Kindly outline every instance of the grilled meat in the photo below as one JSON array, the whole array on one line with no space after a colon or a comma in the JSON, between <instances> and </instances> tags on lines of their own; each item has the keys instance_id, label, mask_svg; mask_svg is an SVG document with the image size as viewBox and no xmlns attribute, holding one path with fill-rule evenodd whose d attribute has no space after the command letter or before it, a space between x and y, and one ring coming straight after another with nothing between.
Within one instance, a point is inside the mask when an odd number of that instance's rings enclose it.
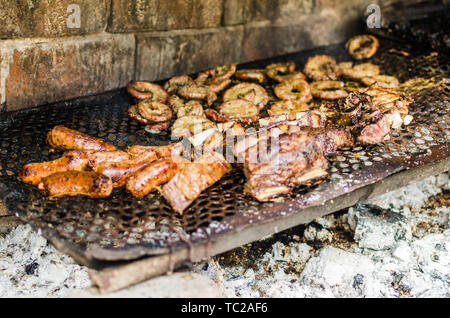
<instances>
[{"instance_id":1,"label":"grilled meat","mask_svg":"<svg viewBox=\"0 0 450 318\"><path fill-rule=\"evenodd\" d=\"M284 124L300 126L319 127L323 127L325 123L321 115L317 111L311 110L307 111L299 112L295 114L295 119L292 119L289 114L283 114L265 118L260 119L259 122L261 128L266 128L268 129L280 125Z\"/></svg>"},{"instance_id":2,"label":"grilled meat","mask_svg":"<svg viewBox=\"0 0 450 318\"><path fill-rule=\"evenodd\" d=\"M126 186L127 190L132 193L132 195L139 198L145 196L158 186L162 184L167 182L174 177L177 172L185 165L182 160L175 161L169 158L162 158L154 161L135 174L130 177L127 181Z\"/></svg>"},{"instance_id":3,"label":"grilled meat","mask_svg":"<svg viewBox=\"0 0 450 318\"><path fill-rule=\"evenodd\" d=\"M181 214L200 194L200 193L223 177L224 174L230 170L230 166L222 155L211 151L210 153L204 154L199 160L192 163L189 163L182 169L163 187L162 194L166 200L170 203L173 209Z\"/></svg>"},{"instance_id":4,"label":"grilled meat","mask_svg":"<svg viewBox=\"0 0 450 318\"><path fill-rule=\"evenodd\" d=\"M113 187L112 180L108 177L95 172L85 171L66 171L62 172L56 172L47 177L42 180L42 184L40 185L40 189L46 191L50 197L68 196L85 195L97 198L101 198L109 196L111 194Z\"/></svg>"},{"instance_id":5,"label":"grilled meat","mask_svg":"<svg viewBox=\"0 0 450 318\"><path fill-rule=\"evenodd\" d=\"M113 151L117 150L116 147L98 138L93 137L75 130L62 126L55 126L47 135L47 142L51 147L64 150L83 150L106 151Z\"/></svg>"},{"instance_id":6,"label":"grilled meat","mask_svg":"<svg viewBox=\"0 0 450 318\"><path fill-rule=\"evenodd\" d=\"M265 140L269 138L276 138L283 133L281 129L276 127L269 129L264 129L257 132L248 133L237 137L237 141L233 148L233 152L236 157L240 158L248 149L256 144L260 141Z\"/></svg>"},{"instance_id":7,"label":"grilled meat","mask_svg":"<svg viewBox=\"0 0 450 318\"><path fill-rule=\"evenodd\" d=\"M375 144L389 139L390 135L390 125L387 117L379 112L374 112L372 119L372 123L363 126L363 128L355 134L357 137L357 141L363 144Z\"/></svg>"},{"instance_id":8,"label":"grilled meat","mask_svg":"<svg viewBox=\"0 0 450 318\"><path fill-rule=\"evenodd\" d=\"M83 171L87 166L88 162L88 158L85 152L81 151L71 151L63 154L64 155L60 158L52 161L36 163L32 163L25 165L19 173L19 177L23 182L32 184L36 186L41 183L42 179L52 174L57 172L61 172L70 170Z\"/></svg>"},{"instance_id":9,"label":"grilled meat","mask_svg":"<svg viewBox=\"0 0 450 318\"><path fill-rule=\"evenodd\" d=\"M330 155L335 153L339 149L345 147L350 147L354 145L354 139L349 129L340 127L336 127L316 128L308 127L290 126L288 133L299 133L303 132L318 139L321 144L322 150L325 155Z\"/></svg>"},{"instance_id":10,"label":"grilled meat","mask_svg":"<svg viewBox=\"0 0 450 318\"><path fill-rule=\"evenodd\" d=\"M268 201L280 195L289 193L293 187L326 177L327 171L328 163L323 154L321 142L316 138L304 132L298 133L286 133L281 135L274 141L270 138L260 141L248 149L245 154L244 172L247 178L247 182L245 186L245 192L251 195L260 201Z\"/></svg>"},{"instance_id":11,"label":"grilled meat","mask_svg":"<svg viewBox=\"0 0 450 318\"><path fill-rule=\"evenodd\" d=\"M153 152L146 152L129 160L120 162L107 162L99 165L96 171L102 174L111 178L114 187L119 187L124 185L129 177L155 160L158 159L157 155Z\"/></svg>"},{"instance_id":12,"label":"grilled meat","mask_svg":"<svg viewBox=\"0 0 450 318\"><path fill-rule=\"evenodd\" d=\"M406 107L406 112L403 108L403 114L407 115L407 108L404 104L410 101L405 97L404 99L390 90L376 88L366 92L354 92L349 94L345 101L339 105L340 109L349 116L352 125L351 132L355 137L356 141L362 144L375 144L388 139L389 137L391 126L395 128L399 128L403 122L400 114L399 109ZM381 96L376 95L375 91L380 92ZM396 122L398 116L400 123Z\"/></svg>"},{"instance_id":13,"label":"grilled meat","mask_svg":"<svg viewBox=\"0 0 450 318\"><path fill-rule=\"evenodd\" d=\"M181 142L178 142L167 145L161 146L147 146L135 145L128 147L126 151L134 157L142 154L148 152L153 152L157 156L162 158L165 157L180 156L184 150Z\"/></svg>"},{"instance_id":14,"label":"grilled meat","mask_svg":"<svg viewBox=\"0 0 450 318\"><path fill-rule=\"evenodd\" d=\"M130 159L130 155L126 152L119 150L115 151L99 151L95 152L87 153L88 163L87 167L91 170L96 171L101 164L108 162L119 162L126 161Z\"/></svg>"}]
</instances>

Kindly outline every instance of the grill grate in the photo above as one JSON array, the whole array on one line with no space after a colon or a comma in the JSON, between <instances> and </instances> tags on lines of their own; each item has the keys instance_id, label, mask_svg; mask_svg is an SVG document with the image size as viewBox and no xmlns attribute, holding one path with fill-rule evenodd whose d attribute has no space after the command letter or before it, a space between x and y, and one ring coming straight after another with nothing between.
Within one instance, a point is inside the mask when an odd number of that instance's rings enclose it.
<instances>
[{"instance_id":1,"label":"grill grate","mask_svg":"<svg viewBox=\"0 0 450 318\"><path fill-rule=\"evenodd\" d=\"M170 143L170 136L166 134L152 136L144 133L143 126L126 117L126 110L132 101L123 90L17 113L2 114L0 118L0 196L9 212L29 221L43 231L44 236L52 237L58 248L73 247L68 249L69 253L88 266L93 260L108 261L130 260L146 255L159 255L206 242L217 242L226 233L237 232L246 227L276 220L310 206L315 206L354 190L379 181L397 172L449 158L450 122L450 96L448 88L438 87L414 93L415 102L411 106L414 122L405 128L393 132L391 141L372 146L343 149L330 159L330 178L314 188L299 187L283 202L260 203L243 194L244 176L240 169L235 168L220 181L202 193L182 216L178 215L159 194L154 192L142 199L136 199L123 189L115 189L111 197L103 199L95 199L84 197L45 198L40 191L17 180L17 172L25 163L57 159L62 153L52 152L45 142L45 135L54 125L63 125L106 140L123 149L131 144L152 145L162 145ZM410 47L385 40L373 61L382 67L383 73L395 75L402 81L417 76L440 78L449 76L449 57L429 52L416 52ZM293 60L301 67L308 56L319 53L334 55L339 61L350 60L341 44L285 56L261 62L246 64L241 67L263 67L270 63L289 60ZM405 56L401 51L407 51L410 56Z\"/></svg>"}]
</instances>

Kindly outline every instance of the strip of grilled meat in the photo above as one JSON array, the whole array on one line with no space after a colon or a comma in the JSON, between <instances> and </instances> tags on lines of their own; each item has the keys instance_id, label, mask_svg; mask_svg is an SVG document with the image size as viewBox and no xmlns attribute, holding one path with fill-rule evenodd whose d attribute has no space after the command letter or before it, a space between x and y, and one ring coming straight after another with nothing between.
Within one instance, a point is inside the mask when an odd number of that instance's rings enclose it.
<instances>
[{"instance_id":1,"label":"strip of grilled meat","mask_svg":"<svg viewBox=\"0 0 450 318\"><path fill-rule=\"evenodd\" d=\"M287 133L281 135L275 140L272 138L261 140L256 144L248 149L245 154L244 172L247 179L245 186L245 192L251 195L260 201L268 201L280 195L289 193L295 186L308 183L314 180L321 179L327 176L327 171L328 163L323 153L321 142L315 137L305 132Z\"/></svg>"},{"instance_id":2,"label":"strip of grilled meat","mask_svg":"<svg viewBox=\"0 0 450 318\"><path fill-rule=\"evenodd\" d=\"M112 180L108 177L96 172L88 171L75 171L56 172L43 179L39 188L47 192L49 196L53 197L66 196L86 195L91 197L102 198L109 196L111 194L113 187Z\"/></svg>"},{"instance_id":3,"label":"strip of grilled meat","mask_svg":"<svg viewBox=\"0 0 450 318\"><path fill-rule=\"evenodd\" d=\"M283 114L270 117L263 118L259 120L260 127L268 129L276 126L284 124L300 126L317 127L323 127L325 124L324 120L320 114L313 110L308 111L300 112L295 114L295 119L290 119L290 114Z\"/></svg>"},{"instance_id":4,"label":"strip of grilled meat","mask_svg":"<svg viewBox=\"0 0 450 318\"><path fill-rule=\"evenodd\" d=\"M57 149L68 150L84 150L107 151L113 151L117 150L117 148L101 139L93 137L78 131L62 126L55 126L47 135L47 143L52 147Z\"/></svg>"},{"instance_id":5,"label":"strip of grilled meat","mask_svg":"<svg viewBox=\"0 0 450 318\"><path fill-rule=\"evenodd\" d=\"M320 141L322 149L325 156L330 155L335 153L339 149L345 147L350 147L354 145L354 139L349 129L341 127L323 127L317 128L309 127L289 126L288 133L298 133L303 132L318 139Z\"/></svg>"},{"instance_id":6,"label":"strip of grilled meat","mask_svg":"<svg viewBox=\"0 0 450 318\"><path fill-rule=\"evenodd\" d=\"M41 183L42 179L52 174L57 172L61 172L71 170L81 171L86 169L88 163L88 159L87 154L83 151L71 151L63 154L61 158L51 161L36 163L32 163L25 165L19 173L19 177L23 182L32 184L36 186Z\"/></svg>"},{"instance_id":7,"label":"strip of grilled meat","mask_svg":"<svg viewBox=\"0 0 450 318\"><path fill-rule=\"evenodd\" d=\"M163 187L162 192L163 197L170 203L173 209L181 214L200 194L200 193L223 177L223 175L231 169L230 165L226 161L223 156L215 152L212 152L205 154L197 161L188 164L182 169Z\"/></svg>"}]
</instances>

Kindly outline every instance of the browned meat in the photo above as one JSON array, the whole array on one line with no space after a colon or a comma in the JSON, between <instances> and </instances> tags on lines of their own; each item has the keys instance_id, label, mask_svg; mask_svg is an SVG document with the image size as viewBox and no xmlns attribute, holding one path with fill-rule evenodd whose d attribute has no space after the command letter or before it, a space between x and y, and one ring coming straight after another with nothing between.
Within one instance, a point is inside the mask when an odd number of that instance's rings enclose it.
<instances>
[{"instance_id":1,"label":"browned meat","mask_svg":"<svg viewBox=\"0 0 450 318\"><path fill-rule=\"evenodd\" d=\"M47 135L47 142L51 147L64 150L84 150L107 151L113 151L117 150L116 147L98 138L95 138L88 135L75 130L70 129L66 127L60 126L55 126Z\"/></svg>"},{"instance_id":2,"label":"browned meat","mask_svg":"<svg viewBox=\"0 0 450 318\"><path fill-rule=\"evenodd\" d=\"M169 181L184 165L181 160L177 162L169 158L163 158L155 161L151 163L147 166L129 178L126 185L127 190L132 193L133 196L138 197L143 197L149 193L158 186Z\"/></svg>"},{"instance_id":3,"label":"browned meat","mask_svg":"<svg viewBox=\"0 0 450 318\"><path fill-rule=\"evenodd\" d=\"M357 135L357 141L363 144L375 144L389 139L390 135L390 125L388 120L386 116L381 114L381 116L374 117L378 119L378 120L365 126Z\"/></svg>"},{"instance_id":4,"label":"browned meat","mask_svg":"<svg viewBox=\"0 0 450 318\"><path fill-rule=\"evenodd\" d=\"M248 133L246 134L237 136L237 140L234 146L233 151L234 155L239 158L245 153L245 151L256 144L260 141L265 140L271 137L275 138L283 133L281 129L274 127L275 128L261 130L257 132Z\"/></svg>"},{"instance_id":5,"label":"browned meat","mask_svg":"<svg viewBox=\"0 0 450 318\"><path fill-rule=\"evenodd\" d=\"M41 183L42 179L54 173L72 170L80 171L85 169L88 163L88 159L86 153L82 151L71 151L66 153L60 158L52 161L36 163L32 163L25 165L19 173L19 177L23 182L28 183L35 185L39 185Z\"/></svg>"},{"instance_id":6,"label":"browned meat","mask_svg":"<svg viewBox=\"0 0 450 318\"><path fill-rule=\"evenodd\" d=\"M260 119L259 123L261 128L269 128L280 125L284 124L300 126L317 127L323 127L325 123L321 115L315 111L305 111L296 113L296 117L294 120L290 120L287 114L278 115L271 117Z\"/></svg>"},{"instance_id":7,"label":"browned meat","mask_svg":"<svg viewBox=\"0 0 450 318\"><path fill-rule=\"evenodd\" d=\"M45 190L50 197L85 195L97 198L101 198L109 196L111 193L113 188L112 181L109 177L103 175L95 172L85 171L67 171L63 172L57 172L43 179L40 189Z\"/></svg>"},{"instance_id":8,"label":"browned meat","mask_svg":"<svg viewBox=\"0 0 450 318\"><path fill-rule=\"evenodd\" d=\"M390 133L390 128L391 124L387 115L382 108L380 102L374 103L374 98L377 98L376 94L372 96L365 92L354 92L349 94L345 101L339 105L344 114L347 114L350 120L353 125L351 130L357 141L362 144L374 144L389 139ZM389 95L386 93L383 97L383 101L387 100L398 97L393 93ZM383 93L387 90L377 89Z\"/></svg>"},{"instance_id":9,"label":"browned meat","mask_svg":"<svg viewBox=\"0 0 450 318\"><path fill-rule=\"evenodd\" d=\"M371 96L363 92L351 92L344 101L339 102L339 108L341 111L343 116L347 117L351 124L356 124L363 118L363 113L369 111L373 111L374 107Z\"/></svg>"},{"instance_id":10,"label":"browned meat","mask_svg":"<svg viewBox=\"0 0 450 318\"><path fill-rule=\"evenodd\" d=\"M247 178L247 182L245 186L245 192L251 195L260 201L268 201L280 195L289 193L293 187L326 177L327 171L328 163L323 154L321 143L318 139L306 133L288 133L280 135L278 140L272 141L272 138L260 141L255 145L248 149L245 155L244 171Z\"/></svg>"},{"instance_id":11,"label":"browned meat","mask_svg":"<svg viewBox=\"0 0 450 318\"><path fill-rule=\"evenodd\" d=\"M288 132L291 133L296 132L294 133L304 132L308 134L317 138L321 142L322 148L324 155L329 155L335 153L339 149L345 147L350 147L354 145L354 139L349 129L337 127L316 128L308 127L290 126Z\"/></svg>"},{"instance_id":12,"label":"browned meat","mask_svg":"<svg viewBox=\"0 0 450 318\"><path fill-rule=\"evenodd\" d=\"M115 151L100 151L89 153L87 153L88 161L88 168L94 171L96 171L101 164L108 162L119 162L126 161L130 159L130 155L126 152L119 150Z\"/></svg>"},{"instance_id":13,"label":"browned meat","mask_svg":"<svg viewBox=\"0 0 450 318\"><path fill-rule=\"evenodd\" d=\"M158 159L157 155L153 152L146 152L129 160L116 163L112 162L108 162L98 165L97 172L101 173L111 178L113 182L113 187L119 187L124 185L129 177L155 160Z\"/></svg>"},{"instance_id":14,"label":"browned meat","mask_svg":"<svg viewBox=\"0 0 450 318\"><path fill-rule=\"evenodd\" d=\"M200 194L200 193L223 177L224 174L230 170L230 166L222 155L212 152L203 155L198 161L188 164L182 169L163 187L162 194L166 200L170 203L173 209L181 214Z\"/></svg>"},{"instance_id":15,"label":"browned meat","mask_svg":"<svg viewBox=\"0 0 450 318\"><path fill-rule=\"evenodd\" d=\"M157 156L162 158L165 157L180 156L183 151L183 146L181 142L177 142L168 145L162 146L147 146L135 145L128 147L126 151L133 156L140 155L147 152L154 152Z\"/></svg>"}]
</instances>

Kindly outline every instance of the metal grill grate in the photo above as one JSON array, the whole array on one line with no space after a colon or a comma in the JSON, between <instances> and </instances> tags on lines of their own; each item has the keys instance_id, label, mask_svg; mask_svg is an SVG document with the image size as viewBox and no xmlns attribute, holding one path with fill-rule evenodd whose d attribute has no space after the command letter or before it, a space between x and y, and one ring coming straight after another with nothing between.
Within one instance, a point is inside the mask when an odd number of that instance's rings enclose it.
<instances>
[{"instance_id":1,"label":"metal grill grate","mask_svg":"<svg viewBox=\"0 0 450 318\"><path fill-rule=\"evenodd\" d=\"M143 126L126 117L126 111L131 101L123 90L99 96L46 106L20 113L2 114L0 118L0 197L11 214L15 214L37 226L47 238L51 235L59 248L70 247L67 251L87 265L92 265L91 260L114 261L135 259L143 255L158 255L172 253L176 250L211 241L218 242L224 234L231 233L238 235L240 230L258 224L272 222L308 207L320 205L329 200L378 181L400 171L439 161L449 157L450 125L450 94L448 88L439 87L425 90L415 93L415 102L410 106L415 119L412 124L403 129L393 132L391 141L372 146L343 149L330 159L330 178L314 188L301 187L295 190L290 197L282 202L260 203L243 194L244 176L241 170L236 167L220 181L202 193L182 216L178 215L158 193L154 192L142 199L136 199L123 189L115 189L111 197L104 199L94 199L80 196L48 199L38 190L17 180L17 172L25 163L57 159L62 153L52 152L45 142L45 135L54 125L63 125L106 140L123 149L131 144L154 145L164 145L171 141L167 134L152 136L144 133ZM392 42L382 41L380 51L372 61L382 67L382 73L396 75L401 81L417 76L440 78L449 76L449 58L429 52L414 52L412 48L398 45ZM241 67L263 67L272 62L294 60L298 66L303 65L307 57L313 54L322 53L333 55L340 61L349 60L341 44L245 65ZM410 56L405 56L401 51L408 51Z\"/></svg>"}]
</instances>

